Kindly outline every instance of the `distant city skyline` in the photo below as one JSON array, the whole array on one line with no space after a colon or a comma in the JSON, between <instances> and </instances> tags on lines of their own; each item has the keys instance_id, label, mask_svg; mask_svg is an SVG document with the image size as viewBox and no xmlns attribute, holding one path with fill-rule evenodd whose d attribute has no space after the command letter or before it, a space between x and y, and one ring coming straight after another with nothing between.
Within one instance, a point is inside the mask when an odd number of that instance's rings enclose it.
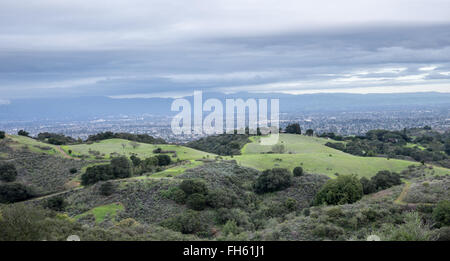
<instances>
[{"instance_id":1,"label":"distant city skyline","mask_svg":"<svg viewBox=\"0 0 450 261\"><path fill-rule=\"evenodd\" d=\"M109 1L65 1L45 0L29 3L9 1L0 1L0 60L0 106L9 104L13 99L100 96L116 98L180 97L191 94L193 90L229 93L244 92L300 94L323 93L373 93L450 92L450 5L445 0L417 1L396 0L366 1L349 0L341 1L282 1L264 0L190 1L170 2L157 0Z\"/></svg>"}]
</instances>

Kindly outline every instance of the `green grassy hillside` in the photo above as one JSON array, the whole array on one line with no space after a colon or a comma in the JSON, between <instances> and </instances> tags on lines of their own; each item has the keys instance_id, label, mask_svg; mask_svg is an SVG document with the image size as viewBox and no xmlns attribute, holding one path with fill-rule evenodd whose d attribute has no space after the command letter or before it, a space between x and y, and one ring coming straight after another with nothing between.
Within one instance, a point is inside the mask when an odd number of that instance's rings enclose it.
<instances>
[{"instance_id":1,"label":"green grassy hillside","mask_svg":"<svg viewBox=\"0 0 450 261\"><path fill-rule=\"evenodd\" d=\"M285 145L285 152L281 154L267 153L272 151L272 146L259 145L260 137L251 137L252 142L246 145L242 150L242 155L234 156L238 163L244 166L255 168L261 170L276 167L287 168L291 170L297 166L302 166L304 170L310 173L319 173L334 177L334 173L345 174L355 174L368 177L375 175L379 170L387 170L399 172L405 169L410 165L419 165L419 163L409 161L374 157L360 157L348 154L323 145L328 141L327 139L290 134L280 134L279 144ZM429 172L433 171L437 174L450 174L450 170L443 168L435 167Z\"/></svg>"},{"instance_id":2,"label":"green grassy hillside","mask_svg":"<svg viewBox=\"0 0 450 261\"><path fill-rule=\"evenodd\" d=\"M174 152L170 154L172 159L189 160L201 159L204 157L214 157L214 154L208 153L178 145L157 144L157 145L141 143L135 148L131 145L135 142L121 139L110 139L90 144L85 144L61 146L67 153L71 150L74 156L86 155L92 158L95 152L99 152L101 157L108 159L111 153L117 153L121 155L131 156L131 155L135 154L139 157L144 158L149 157L154 155L153 150L160 148L165 151L174 151L177 157L173 157Z\"/></svg>"}]
</instances>

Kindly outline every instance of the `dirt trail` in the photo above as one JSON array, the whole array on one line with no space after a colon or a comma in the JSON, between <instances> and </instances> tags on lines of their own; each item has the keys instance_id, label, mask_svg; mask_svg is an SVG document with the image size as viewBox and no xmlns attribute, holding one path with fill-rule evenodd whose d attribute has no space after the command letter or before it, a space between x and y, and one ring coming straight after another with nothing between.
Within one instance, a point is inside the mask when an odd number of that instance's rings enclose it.
<instances>
[{"instance_id":1,"label":"dirt trail","mask_svg":"<svg viewBox=\"0 0 450 261\"><path fill-rule=\"evenodd\" d=\"M47 198L72 192L78 190L82 189L83 187L81 186L79 187L78 187L62 191L45 195L29 199L21 202L31 202L44 199Z\"/></svg>"},{"instance_id":2,"label":"dirt trail","mask_svg":"<svg viewBox=\"0 0 450 261\"><path fill-rule=\"evenodd\" d=\"M64 158L76 160L80 160L79 158L75 158L69 155L59 146L55 146L57 151L61 153L62 154Z\"/></svg>"},{"instance_id":3,"label":"dirt trail","mask_svg":"<svg viewBox=\"0 0 450 261\"><path fill-rule=\"evenodd\" d=\"M409 182L404 182L406 183L404 187L403 188L403 189L399 196L394 202L394 203L402 205L405 205L409 203L403 202L403 201L406 196L408 193L409 189L411 185L411 183Z\"/></svg>"}]
</instances>

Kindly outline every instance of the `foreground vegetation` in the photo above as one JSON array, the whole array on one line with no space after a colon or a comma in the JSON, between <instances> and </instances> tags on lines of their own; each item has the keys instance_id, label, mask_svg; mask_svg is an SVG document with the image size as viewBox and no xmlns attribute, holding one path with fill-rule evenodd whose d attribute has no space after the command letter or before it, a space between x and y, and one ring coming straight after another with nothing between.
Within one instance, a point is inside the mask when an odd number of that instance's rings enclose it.
<instances>
[{"instance_id":1,"label":"foreground vegetation","mask_svg":"<svg viewBox=\"0 0 450 261\"><path fill-rule=\"evenodd\" d=\"M450 175L448 168L415 161L365 155L357 156L327 146L330 137L315 137L309 130L308 135L299 135L299 129L294 126L289 134L281 134L279 143L273 146L260 146L261 137L244 135L240 138L214 137L198 142L195 149L178 145L143 143L128 139L103 139L104 135L95 136L94 140L63 145L49 144L47 139L57 136L41 135L42 140L21 136L4 135L0 140L0 240L64 240L70 235L78 235L83 240L362 240L379 237L383 240L449 240L450 234ZM347 145L353 141L343 137L333 143ZM204 145L209 147L208 152L201 151ZM230 142L235 142L230 152ZM404 146L411 146L411 140Z\"/></svg>"}]
</instances>

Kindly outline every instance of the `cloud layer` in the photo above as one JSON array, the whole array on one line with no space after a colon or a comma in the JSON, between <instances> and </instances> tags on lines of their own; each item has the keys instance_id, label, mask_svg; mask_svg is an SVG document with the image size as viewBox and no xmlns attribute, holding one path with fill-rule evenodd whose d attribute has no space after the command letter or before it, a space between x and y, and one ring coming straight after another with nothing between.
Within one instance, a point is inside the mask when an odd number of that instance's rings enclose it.
<instances>
[{"instance_id":1,"label":"cloud layer","mask_svg":"<svg viewBox=\"0 0 450 261\"><path fill-rule=\"evenodd\" d=\"M18 1L1 1L0 6L0 91L2 100L37 97L82 96L138 97L177 96L199 89L210 91L235 92L239 91L299 93L338 92L408 92L431 91L450 92L450 5L443 0L421 1L388 0L378 1L296 1L249 0L245 1L158 1L68 1L44 0L25 3Z\"/></svg>"}]
</instances>

